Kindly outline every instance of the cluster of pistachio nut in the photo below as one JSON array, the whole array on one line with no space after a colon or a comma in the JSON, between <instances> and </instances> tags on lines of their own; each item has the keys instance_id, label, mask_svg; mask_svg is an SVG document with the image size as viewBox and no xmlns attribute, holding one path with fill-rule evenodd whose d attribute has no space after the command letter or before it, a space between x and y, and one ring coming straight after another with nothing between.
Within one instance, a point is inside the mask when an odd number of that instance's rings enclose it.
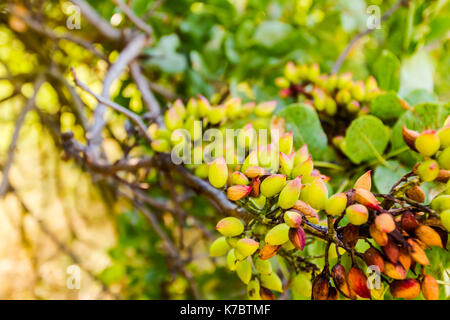
<instances>
[{"instance_id":1,"label":"cluster of pistachio nut","mask_svg":"<svg viewBox=\"0 0 450 320\"><path fill-rule=\"evenodd\" d=\"M301 96L305 98L306 102L314 106L317 111L332 116L343 110L347 113L353 115L368 114L371 101L381 92L374 77L370 77L365 81L359 80L357 81L353 80L353 75L349 72L341 74L321 74L320 69L318 64L309 65L305 64L299 65L290 62L285 65L283 76L276 78L275 83L281 89L280 94L281 97L294 97Z\"/></svg>"},{"instance_id":2,"label":"cluster of pistachio nut","mask_svg":"<svg viewBox=\"0 0 450 320\"><path fill-rule=\"evenodd\" d=\"M417 152L423 157L423 161L419 163L413 168L413 172L424 182L429 182L433 181L439 183L447 183L444 191L433 199L431 203L431 208L439 212L442 225L449 231L450 231L450 141L450 115L446 120L442 128L437 131L433 130L426 130L420 133L416 131L408 129L404 126L402 129L403 138L405 142L412 150Z\"/></svg>"}]
</instances>

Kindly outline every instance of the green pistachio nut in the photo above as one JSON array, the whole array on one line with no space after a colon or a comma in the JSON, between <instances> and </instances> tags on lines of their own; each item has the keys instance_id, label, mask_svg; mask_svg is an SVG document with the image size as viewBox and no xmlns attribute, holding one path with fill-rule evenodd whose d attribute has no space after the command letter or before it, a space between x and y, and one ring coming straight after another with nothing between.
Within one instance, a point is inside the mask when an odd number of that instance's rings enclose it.
<instances>
[{"instance_id":1,"label":"green pistachio nut","mask_svg":"<svg viewBox=\"0 0 450 320\"><path fill-rule=\"evenodd\" d=\"M450 126L442 128L438 131L438 135L440 142L441 147L445 148L450 147Z\"/></svg>"},{"instance_id":2,"label":"green pistachio nut","mask_svg":"<svg viewBox=\"0 0 450 320\"><path fill-rule=\"evenodd\" d=\"M273 100L275 101L268 101L260 103L255 107L254 111L253 111L256 116L261 117L270 117L275 109L277 104L277 101Z\"/></svg>"},{"instance_id":3,"label":"green pistachio nut","mask_svg":"<svg viewBox=\"0 0 450 320\"><path fill-rule=\"evenodd\" d=\"M430 160L423 161L417 168L416 170L417 174L422 181L426 182L430 182L434 180L438 176L439 172L439 164L434 160L430 159Z\"/></svg>"},{"instance_id":4,"label":"green pistachio nut","mask_svg":"<svg viewBox=\"0 0 450 320\"><path fill-rule=\"evenodd\" d=\"M328 215L337 216L341 215L344 211L346 209L347 203L347 196L343 193L333 194L329 199L328 198L325 204L325 210Z\"/></svg>"},{"instance_id":5,"label":"green pistachio nut","mask_svg":"<svg viewBox=\"0 0 450 320\"><path fill-rule=\"evenodd\" d=\"M198 100L197 103L197 111L200 117L207 117L211 109L211 106L208 100L204 97L200 95Z\"/></svg>"},{"instance_id":6,"label":"green pistachio nut","mask_svg":"<svg viewBox=\"0 0 450 320\"><path fill-rule=\"evenodd\" d=\"M287 224L283 223L275 226L267 232L265 239L265 242L270 245L281 245L289 240L289 231L290 227Z\"/></svg>"},{"instance_id":7,"label":"green pistachio nut","mask_svg":"<svg viewBox=\"0 0 450 320\"><path fill-rule=\"evenodd\" d=\"M207 116L210 123L214 125L219 123L225 119L226 117L226 108L223 106L218 106L210 109L210 111Z\"/></svg>"},{"instance_id":8,"label":"green pistachio nut","mask_svg":"<svg viewBox=\"0 0 450 320\"><path fill-rule=\"evenodd\" d=\"M439 155L438 157L438 161L440 168L442 168L446 170L450 170L450 147L446 147Z\"/></svg>"},{"instance_id":9,"label":"green pistachio nut","mask_svg":"<svg viewBox=\"0 0 450 320\"><path fill-rule=\"evenodd\" d=\"M347 218L351 224L356 225L361 225L367 222L368 218L368 212L367 208L363 205L359 204L354 204L349 206L346 210L346 214Z\"/></svg>"},{"instance_id":10,"label":"green pistachio nut","mask_svg":"<svg viewBox=\"0 0 450 320\"><path fill-rule=\"evenodd\" d=\"M307 203L312 207L317 210L322 210L325 206L326 201L328 197L328 190L325 184L321 178L315 177L309 184L304 187L300 195L300 200L301 200Z\"/></svg>"},{"instance_id":11,"label":"green pistachio nut","mask_svg":"<svg viewBox=\"0 0 450 320\"><path fill-rule=\"evenodd\" d=\"M290 132L283 134L283 135L279 140L279 151L285 154L290 154L293 150L293 133L291 130Z\"/></svg>"},{"instance_id":12,"label":"green pistachio nut","mask_svg":"<svg viewBox=\"0 0 450 320\"><path fill-rule=\"evenodd\" d=\"M304 144L301 148L296 151L294 157L294 167L295 167L304 162L308 159L310 155L309 154L308 148L306 144Z\"/></svg>"},{"instance_id":13,"label":"green pistachio nut","mask_svg":"<svg viewBox=\"0 0 450 320\"><path fill-rule=\"evenodd\" d=\"M261 282L261 285L267 289L279 292L283 292L281 279L279 277L276 272L273 272L267 275L263 274L260 275Z\"/></svg>"},{"instance_id":14,"label":"green pistachio nut","mask_svg":"<svg viewBox=\"0 0 450 320\"><path fill-rule=\"evenodd\" d=\"M170 151L170 144L168 140L162 139L152 140L151 146L154 151L162 153L166 153Z\"/></svg>"},{"instance_id":15,"label":"green pistachio nut","mask_svg":"<svg viewBox=\"0 0 450 320\"><path fill-rule=\"evenodd\" d=\"M303 176L305 176L303 177L310 176L314 168L313 162L311 156L309 156L307 160L303 161L305 162L299 164L292 170L291 175L293 177Z\"/></svg>"},{"instance_id":16,"label":"green pistachio nut","mask_svg":"<svg viewBox=\"0 0 450 320\"><path fill-rule=\"evenodd\" d=\"M294 179L287 182L287 183L280 193L278 200L278 205L283 209L288 209L292 207L296 202L301 194L302 185L301 182L301 177L298 177Z\"/></svg>"},{"instance_id":17,"label":"green pistachio nut","mask_svg":"<svg viewBox=\"0 0 450 320\"><path fill-rule=\"evenodd\" d=\"M211 163L209 167L209 171L208 175L209 181L215 188L222 188L226 183L228 179L228 169L224 157L221 157L216 159Z\"/></svg>"},{"instance_id":18,"label":"green pistachio nut","mask_svg":"<svg viewBox=\"0 0 450 320\"><path fill-rule=\"evenodd\" d=\"M260 191L264 196L268 198L272 197L281 192L281 190L285 187L286 183L286 176L284 175L279 174L275 174L270 176L269 176L263 180L260 186Z\"/></svg>"},{"instance_id":19,"label":"green pistachio nut","mask_svg":"<svg viewBox=\"0 0 450 320\"><path fill-rule=\"evenodd\" d=\"M175 131L174 130L182 127L183 125L183 119L177 112L175 108L171 107L166 112L164 116L164 121L167 129L171 131Z\"/></svg>"},{"instance_id":20,"label":"green pistachio nut","mask_svg":"<svg viewBox=\"0 0 450 320\"><path fill-rule=\"evenodd\" d=\"M236 245L236 250L241 254L246 257L251 255L256 252L256 251L259 247L259 242L249 238L243 238L238 241Z\"/></svg>"},{"instance_id":21,"label":"green pistachio nut","mask_svg":"<svg viewBox=\"0 0 450 320\"><path fill-rule=\"evenodd\" d=\"M414 145L418 152L424 156L432 156L439 150L440 146L440 140L438 136L434 130L427 130L423 132L414 140Z\"/></svg>"},{"instance_id":22,"label":"green pistachio nut","mask_svg":"<svg viewBox=\"0 0 450 320\"><path fill-rule=\"evenodd\" d=\"M272 273L272 265L270 261L271 260L263 260L259 258L255 258L257 259L254 259L254 264L256 269L258 273L268 275L271 273Z\"/></svg>"},{"instance_id":23,"label":"green pistachio nut","mask_svg":"<svg viewBox=\"0 0 450 320\"><path fill-rule=\"evenodd\" d=\"M436 197L431 201L431 207L433 210L440 211L444 211L450 209L450 195L440 195Z\"/></svg>"},{"instance_id":24,"label":"green pistachio nut","mask_svg":"<svg viewBox=\"0 0 450 320\"><path fill-rule=\"evenodd\" d=\"M231 174L230 181L232 185L247 185L249 184L249 180L242 172L236 171Z\"/></svg>"},{"instance_id":25,"label":"green pistachio nut","mask_svg":"<svg viewBox=\"0 0 450 320\"><path fill-rule=\"evenodd\" d=\"M294 153L292 152L291 154L287 155L281 152L280 152L279 156L280 172L285 175L290 176L293 168L294 160Z\"/></svg>"},{"instance_id":26,"label":"green pistachio nut","mask_svg":"<svg viewBox=\"0 0 450 320\"><path fill-rule=\"evenodd\" d=\"M312 287L311 276L305 273L299 273L293 277L292 284L292 290L293 290L299 294L304 297L310 297L311 295Z\"/></svg>"},{"instance_id":27,"label":"green pistachio nut","mask_svg":"<svg viewBox=\"0 0 450 320\"><path fill-rule=\"evenodd\" d=\"M216 228L221 234L227 237L232 237L240 235L244 230L244 226L242 222L238 219L234 217L227 217L222 219L217 223Z\"/></svg>"},{"instance_id":28,"label":"green pistachio nut","mask_svg":"<svg viewBox=\"0 0 450 320\"><path fill-rule=\"evenodd\" d=\"M227 255L227 265L231 272L232 271L236 271L237 267L237 265L239 261L236 257L235 253L235 249L234 248L230 250Z\"/></svg>"},{"instance_id":29,"label":"green pistachio nut","mask_svg":"<svg viewBox=\"0 0 450 320\"><path fill-rule=\"evenodd\" d=\"M248 284L251 279L252 273L252 267L249 258L243 260L238 262L237 265L236 271L238 276L240 279L244 284Z\"/></svg>"},{"instance_id":30,"label":"green pistachio nut","mask_svg":"<svg viewBox=\"0 0 450 320\"><path fill-rule=\"evenodd\" d=\"M223 235L222 237L217 238L211 245L209 251L211 257L216 257L221 256L227 254L227 253L231 248L226 239Z\"/></svg>"},{"instance_id":31,"label":"green pistachio nut","mask_svg":"<svg viewBox=\"0 0 450 320\"><path fill-rule=\"evenodd\" d=\"M448 209L442 212L441 211L440 217L442 225L446 228L446 230L450 232L450 209Z\"/></svg>"},{"instance_id":32,"label":"green pistachio nut","mask_svg":"<svg viewBox=\"0 0 450 320\"><path fill-rule=\"evenodd\" d=\"M302 216L299 211L295 210L296 209L293 209L286 211L283 216L283 218L286 224L291 228L299 228L302 222Z\"/></svg>"},{"instance_id":33,"label":"green pistachio nut","mask_svg":"<svg viewBox=\"0 0 450 320\"><path fill-rule=\"evenodd\" d=\"M251 300L262 300L260 293L260 289L261 289L259 280L255 278L255 279L250 280L247 286L247 295L250 301Z\"/></svg>"}]
</instances>

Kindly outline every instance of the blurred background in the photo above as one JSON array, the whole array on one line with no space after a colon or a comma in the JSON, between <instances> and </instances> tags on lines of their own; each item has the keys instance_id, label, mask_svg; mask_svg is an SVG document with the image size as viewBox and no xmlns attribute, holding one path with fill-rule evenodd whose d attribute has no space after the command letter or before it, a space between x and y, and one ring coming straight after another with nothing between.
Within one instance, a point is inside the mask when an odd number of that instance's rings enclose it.
<instances>
[{"instance_id":1,"label":"blurred background","mask_svg":"<svg viewBox=\"0 0 450 320\"><path fill-rule=\"evenodd\" d=\"M76 139L83 142L86 124L97 102L85 92L74 90L70 67L75 69L79 78L99 93L110 62L115 61L123 45L106 38L80 12L80 1L35 0L23 1L6 0L0 6L0 299L175 299L192 298L194 294L188 277L182 276L169 260L160 240L144 217L119 195L113 184L76 162L64 161L60 134L72 130ZM318 63L324 72L330 72L339 55L355 36L394 5L398 1L330 0L214 0L207 1L177 0L125 0L132 11L153 27L154 41L139 55L139 61L159 104L163 106L180 96L184 99L201 93L212 100L230 95L258 101L276 99L283 104L273 80L281 75L286 62ZM450 97L450 8L447 0L409 1L369 35L361 38L351 49L341 68L341 72L352 71L356 80L384 72L377 65L382 55L389 55L399 74L398 94L401 98L420 97L419 101L448 101ZM184 222L182 255L189 273L194 275L201 297L206 299L241 298L246 294L237 277L225 270L224 263L208 259L208 244L217 219L213 208L202 198L188 192L183 194L183 207L192 215ZM111 163L122 156L126 125L124 117L108 110L106 116L108 123L102 146ZM141 93L125 71L111 85L111 98L139 114L146 112ZM113 0L89 0L88 4L116 30L125 32L133 24ZM158 216L160 224L175 242L180 236L177 219L173 213L163 210ZM149 172L148 183L157 180L157 172ZM152 191L157 199L168 186ZM138 148L131 151L137 156L145 152ZM35 104L26 106L31 97Z\"/></svg>"}]
</instances>

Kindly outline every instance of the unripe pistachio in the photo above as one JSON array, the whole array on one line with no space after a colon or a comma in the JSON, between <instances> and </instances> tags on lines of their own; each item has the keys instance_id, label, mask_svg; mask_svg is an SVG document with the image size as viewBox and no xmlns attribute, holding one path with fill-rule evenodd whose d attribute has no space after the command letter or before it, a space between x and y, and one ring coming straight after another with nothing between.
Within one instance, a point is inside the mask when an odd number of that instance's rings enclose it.
<instances>
[{"instance_id":1,"label":"unripe pistachio","mask_svg":"<svg viewBox=\"0 0 450 320\"><path fill-rule=\"evenodd\" d=\"M437 211L443 211L449 209L450 209L450 195L439 195L432 200L431 204L431 208Z\"/></svg>"},{"instance_id":2,"label":"unripe pistachio","mask_svg":"<svg viewBox=\"0 0 450 320\"><path fill-rule=\"evenodd\" d=\"M367 279L365 275L362 271L362 270L356 267L352 267L349 272L348 277L348 281L350 289L362 298L370 299L371 297L370 291L367 286Z\"/></svg>"},{"instance_id":3,"label":"unripe pistachio","mask_svg":"<svg viewBox=\"0 0 450 320\"><path fill-rule=\"evenodd\" d=\"M286 242L289 241L289 229L290 229L288 225L284 223L274 226L271 230L270 229L266 235L265 240L266 243L273 246L277 245L281 245Z\"/></svg>"},{"instance_id":4,"label":"unripe pistachio","mask_svg":"<svg viewBox=\"0 0 450 320\"><path fill-rule=\"evenodd\" d=\"M420 134L417 132L413 130L406 128L406 126L403 126L402 129L402 134L404 142L409 146L412 150L417 151L415 146L415 142L417 138Z\"/></svg>"},{"instance_id":5,"label":"unripe pistachio","mask_svg":"<svg viewBox=\"0 0 450 320\"><path fill-rule=\"evenodd\" d=\"M230 187L227 190L227 198L232 201L237 201L249 195L252 190L252 186L235 185Z\"/></svg>"},{"instance_id":6,"label":"unripe pistachio","mask_svg":"<svg viewBox=\"0 0 450 320\"><path fill-rule=\"evenodd\" d=\"M186 109L181 99L178 99L173 103L172 108L174 108L179 116L183 119L185 118L186 114Z\"/></svg>"},{"instance_id":7,"label":"unripe pistachio","mask_svg":"<svg viewBox=\"0 0 450 320\"><path fill-rule=\"evenodd\" d=\"M352 85L352 74L351 72L348 72L338 75L337 83L337 87L340 89L350 89Z\"/></svg>"},{"instance_id":8,"label":"unripe pistachio","mask_svg":"<svg viewBox=\"0 0 450 320\"><path fill-rule=\"evenodd\" d=\"M239 116L242 118L244 118L250 115L253 111L256 105L256 103L254 102L249 102L242 105L242 109Z\"/></svg>"},{"instance_id":9,"label":"unripe pistachio","mask_svg":"<svg viewBox=\"0 0 450 320\"><path fill-rule=\"evenodd\" d=\"M416 138L415 143L415 148L416 148L418 152L424 156L431 156L435 154L439 149L440 147L440 143L439 138L435 131L433 130L427 130L423 132Z\"/></svg>"},{"instance_id":10,"label":"unripe pistachio","mask_svg":"<svg viewBox=\"0 0 450 320\"><path fill-rule=\"evenodd\" d=\"M268 288L261 287L260 294L262 300L276 300L276 296L273 294L271 290L267 289Z\"/></svg>"},{"instance_id":11,"label":"unripe pistachio","mask_svg":"<svg viewBox=\"0 0 450 320\"><path fill-rule=\"evenodd\" d=\"M292 83L296 83L300 81L300 77L299 70L295 64L291 61L287 63L284 68L284 75L288 81L289 80Z\"/></svg>"},{"instance_id":12,"label":"unripe pistachio","mask_svg":"<svg viewBox=\"0 0 450 320\"><path fill-rule=\"evenodd\" d=\"M289 87L290 85L290 84L289 80L284 77L277 77L275 80L275 85L279 88L284 89Z\"/></svg>"},{"instance_id":13,"label":"unripe pistachio","mask_svg":"<svg viewBox=\"0 0 450 320\"><path fill-rule=\"evenodd\" d=\"M402 280L397 280L393 281L390 285L390 289L391 293L394 298L415 299L420 293L420 285L418 281L414 279L406 279Z\"/></svg>"},{"instance_id":14,"label":"unripe pistachio","mask_svg":"<svg viewBox=\"0 0 450 320\"><path fill-rule=\"evenodd\" d=\"M207 117L211 109L211 106L209 102L204 96L200 95L199 96L197 102L197 113L198 113L200 117Z\"/></svg>"},{"instance_id":15,"label":"unripe pistachio","mask_svg":"<svg viewBox=\"0 0 450 320\"><path fill-rule=\"evenodd\" d=\"M272 144L264 145L260 145L257 150L258 160L260 166L265 168L272 172L273 172L278 169L277 164L278 166L278 158L279 156L274 145L271 143Z\"/></svg>"},{"instance_id":16,"label":"unripe pistachio","mask_svg":"<svg viewBox=\"0 0 450 320\"><path fill-rule=\"evenodd\" d=\"M446 127L444 127L438 131L438 136L440 141L441 147L448 148L446 147L450 147L450 126Z\"/></svg>"},{"instance_id":17,"label":"unripe pistachio","mask_svg":"<svg viewBox=\"0 0 450 320\"><path fill-rule=\"evenodd\" d=\"M250 280L247 287L247 293L249 300L261 300L260 290L261 290L260 284L258 279L252 279L254 280Z\"/></svg>"},{"instance_id":18,"label":"unripe pistachio","mask_svg":"<svg viewBox=\"0 0 450 320\"><path fill-rule=\"evenodd\" d=\"M361 80L359 80L351 86L351 93L354 98L359 101L363 101L365 98L365 85L363 81Z\"/></svg>"},{"instance_id":19,"label":"unripe pistachio","mask_svg":"<svg viewBox=\"0 0 450 320\"><path fill-rule=\"evenodd\" d=\"M287 155L281 152L280 151L279 157L280 169L281 173L286 174L284 175L290 176L293 168L294 157L294 153L292 152L291 154Z\"/></svg>"},{"instance_id":20,"label":"unripe pistachio","mask_svg":"<svg viewBox=\"0 0 450 320\"><path fill-rule=\"evenodd\" d=\"M420 165L417 166L416 170L415 170L420 179L425 182L430 182L434 180L435 180L439 173L439 167L438 163L434 160L430 159L430 160L423 161Z\"/></svg>"},{"instance_id":21,"label":"unripe pistachio","mask_svg":"<svg viewBox=\"0 0 450 320\"><path fill-rule=\"evenodd\" d=\"M248 179L242 172L236 171L231 174L230 181L232 185L247 185L249 184L249 180Z\"/></svg>"},{"instance_id":22,"label":"unripe pistachio","mask_svg":"<svg viewBox=\"0 0 450 320\"><path fill-rule=\"evenodd\" d=\"M241 110L241 108L242 102L240 97L234 97L236 98L231 98L224 103L224 104L226 111L226 116L231 119L238 117Z\"/></svg>"},{"instance_id":23,"label":"unripe pistachio","mask_svg":"<svg viewBox=\"0 0 450 320\"><path fill-rule=\"evenodd\" d=\"M332 92L336 89L338 77L337 74L333 74L329 76L326 82L325 86L327 90L327 91Z\"/></svg>"},{"instance_id":24,"label":"unripe pistachio","mask_svg":"<svg viewBox=\"0 0 450 320\"><path fill-rule=\"evenodd\" d=\"M261 285L266 288L275 291L279 292L283 292L281 279L279 277L276 272L271 272L273 273L267 274L269 275L263 274L260 275Z\"/></svg>"},{"instance_id":25,"label":"unripe pistachio","mask_svg":"<svg viewBox=\"0 0 450 320\"><path fill-rule=\"evenodd\" d=\"M221 234L227 237L232 237L240 235L244 230L244 226L242 222L238 219L234 217L227 217L222 219L217 223L216 228Z\"/></svg>"},{"instance_id":26,"label":"unripe pistachio","mask_svg":"<svg viewBox=\"0 0 450 320\"><path fill-rule=\"evenodd\" d=\"M388 276L392 278L392 279L401 280L406 278L406 271L404 267L399 263L394 264L388 261L385 261L385 265L383 273Z\"/></svg>"},{"instance_id":27,"label":"unripe pistachio","mask_svg":"<svg viewBox=\"0 0 450 320\"><path fill-rule=\"evenodd\" d=\"M302 216L299 211L298 211L294 209L290 209L284 213L283 218L285 222L288 226L292 228L299 228L302 222Z\"/></svg>"},{"instance_id":28,"label":"unripe pistachio","mask_svg":"<svg viewBox=\"0 0 450 320\"><path fill-rule=\"evenodd\" d=\"M297 228L291 228L289 231L289 235L290 243L292 243L294 247L302 251L303 251L304 248L306 243L306 237L303 228L299 227Z\"/></svg>"},{"instance_id":29,"label":"unripe pistachio","mask_svg":"<svg viewBox=\"0 0 450 320\"><path fill-rule=\"evenodd\" d=\"M259 247L259 242L249 238L243 238L238 241L235 249L241 254L246 257L251 255L256 252L256 251Z\"/></svg>"},{"instance_id":30,"label":"unripe pistachio","mask_svg":"<svg viewBox=\"0 0 450 320\"><path fill-rule=\"evenodd\" d=\"M376 210L381 210L381 207L379 206L379 202L371 192L365 189L357 188L359 189L355 189L355 199L358 203L362 204L367 207Z\"/></svg>"},{"instance_id":31,"label":"unripe pistachio","mask_svg":"<svg viewBox=\"0 0 450 320\"><path fill-rule=\"evenodd\" d=\"M284 175L277 174L269 176L263 180L260 186L260 192L266 197L272 197L279 193L285 187L286 183L286 176Z\"/></svg>"},{"instance_id":32,"label":"unripe pistachio","mask_svg":"<svg viewBox=\"0 0 450 320\"><path fill-rule=\"evenodd\" d=\"M287 183L280 193L278 200L278 205L283 209L288 209L292 207L296 202L299 198L302 186L301 181L301 177L298 177L293 180L288 181Z\"/></svg>"},{"instance_id":33,"label":"unripe pistachio","mask_svg":"<svg viewBox=\"0 0 450 320\"><path fill-rule=\"evenodd\" d=\"M309 154L308 148L306 144L304 144L301 148L296 151L294 157L294 167L304 162L308 159L310 155Z\"/></svg>"},{"instance_id":34,"label":"unripe pistachio","mask_svg":"<svg viewBox=\"0 0 450 320\"><path fill-rule=\"evenodd\" d=\"M208 114L208 119L211 124L217 124L224 120L226 117L226 108L223 106L219 106L211 108Z\"/></svg>"},{"instance_id":35,"label":"unripe pistachio","mask_svg":"<svg viewBox=\"0 0 450 320\"><path fill-rule=\"evenodd\" d=\"M426 225L420 225L419 227L415 229L415 235L424 243L429 246L437 246L443 248L443 246L441 238L439 234L432 228Z\"/></svg>"},{"instance_id":36,"label":"unripe pistachio","mask_svg":"<svg viewBox=\"0 0 450 320\"><path fill-rule=\"evenodd\" d=\"M260 103L255 107L254 111L253 111L256 116L261 117L270 117L275 109L277 105L277 101L273 100L275 101L268 101Z\"/></svg>"},{"instance_id":37,"label":"unripe pistachio","mask_svg":"<svg viewBox=\"0 0 450 320\"><path fill-rule=\"evenodd\" d=\"M439 288L438 284L435 279L435 278L429 275L424 275L421 286L422 292L426 300L438 300L439 298Z\"/></svg>"},{"instance_id":38,"label":"unripe pistachio","mask_svg":"<svg viewBox=\"0 0 450 320\"><path fill-rule=\"evenodd\" d=\"M387 213L382 213L375 218L375 224L376 226L381 232L390 233L395 230L396 226L393 218L391 214Z\"/></svg>"},{"instance_id":39,"label":"unripe pistachio","mask_svg":"<svg viewBox=\"0 0 450 320\"><path fill-rule=\"evenodd\" d=\"M211 257L215 257L225 255L231 248L226 240L227 239L223 236L218 238L211 244L209 251Z\"/></svg>"},{"instance_id":40,"label":"unripe pistachio","mask_svg":"<svg viewBox=\"0 0 450 320\"><path fill-rule=\"evenodd\" d=\"M346 215L350 223L354 225L360 225L366 223L368 219L368 212L367 208L363 205L359 204L354 204L347 207L346 211Z\"/></svg>"},{"instance_id":41,"label":"unripe pistachio","mask_svg":"<svg viewBox=\"0 0 450 320\"><path fill-rule=\"evenodd\" d=\"M317 81L318 78L320 74L320 68L318 64L316 63L315 63L309 67L308 74L307 78L311 81L313 82Z\"/></svg>"},{"instance_id":42,"label":"unripe pistachio","mask_svg":"<svg viewBox=\"0 0 450 320\"><path fill-rule=\"evenodd\" d=\"M230 250L227 255L227 265L230 270L230 271L234 271L237 269L237 265L239 261L236 257L235 253L235 249L234 248Z\"/></svg>"},{"instance_id":43,"label":"unripe pistachio","mask_svg":"<svg viewBox=\"0 0 450 320\"><path fill-rule=\"evenodd\" d=\"M255 267L258 272L258 273L268 275L271 273L272 273L272 265L270 261L271 260L263 260L259 258L255 258L257 259L254 259L254 263Z\"/></svg>"},{"instance_id":44,"label":"unripe pistachio","mask_svg":"<svg viewBox=\"0 0 450 320\"><path fill-rule=\"evenodd\" d=\"M355 113L361 110L360 103L354 99L346 104L346 109L351 113Z\"/></svg>"},{"instance_id":45,"label":"unripe pistachio","mask_svg":"<svg viewBox=\"0 0 450 320\"><path fill-rule=\"evenodd\" d=\"M328 199L327 200L325 204L325 210L327 214L335 216L338 216L342 214L346 208L347 204L347 196L343 193L339 193L332 196Z\"/></svg>"},{"instance_id":46,"label":"unripe pistachio","mask_svg":"<svg viewBox=\"0 0 450 320\"><path fill-rule=\"evenodd\" d=\"M156 139L158 140L153 140L151 144L152 149L157 152L166 153L170 151L170 144L168 140L162 139Z\"/></svg>"},{"instance_id":47,"label":"unripe pistachio","mask_svg":"<svg viewBox=\"0 0 450 320\"><path fill-rule=\"evenodd\" d=\"M245 159L241 168L241 172L245 173L248 168L252 166L258 166L258 158L256 150L250 152L246 159Z\"/></svg>"},{"instance_id":48,"label":"unripe pistachio","mask_svg":"<svg viewBox=\"0 0 450 320\"><path fill-rule=\"evenodd\" d=\"M279 151L285 154L289 154L292 152L293 148L293 133L291 130L290 132L283 134L283 135L279 140Z\"/></svg>"},{"instance_id":49,"label":"unripe pistachio","mask_svg":"<svg viewBox=\"0 0 450 320\"><path fill-rule=\"evenodd\" d=\"M176 110L172 107L167 110L164 116L164 118L165 124L168 130L173 131L176 129L181 128L183 125L183 118L178 114Z\"/></svg>"},{"instance_id":50,"label":"unripe pistachio","mask_svg":"<svg viewBox=\"0 0 450 320\"><path fill-rule=\"evenodd\" d=\"M235 248L240 238L237 236L230 236L226 237L226 239L227 243L231 246L229 247Z\"/></svg>"},{"instance_id":51,"label":"unripe pistachio","mask_svg":"<svg viewBox=\"0 0 450 320\"><path fill-rule=\"evenodd\" d=\"M446 147L439 155L438 158L438 162L440 167L446 170L450 170L450 147ZM450 128L448 128L449 129L450 131Z\"/></svg>"},{"instance_id":52,"label":"unripe pistachio","mask_svg":"<svg viewBox=\"0 0 450 320\"><path fill-rule=\"evenodd\" d=\"M339 90L336 95L336 102L339 104L344 105L348 104L351 100L351 96L349 91L345 89L341 90Z\"/></svg>"},{"instance_id":53,"label":"unripe pistachio","mask_svg":"<svg viewBox=\"0 0 450 320\"><path fill-rule=\"evenodd\" d=\"M337 111L337 105L334 99L330 98L331 97L326 97L325 100L325 105L324 107L327 114L331 116L335 115Z\"/></svg>"},{"instance_id":54,"label":"unripe pistachio","mask_svg":"<svg viewBox=\"0 0 450 320\"><path fill-rule=\"evenodd\" d=\"M147 132L151 138L153 140L157 139L156 133L159 128L157 123L153 122L147 129Z\"/></svg>"},{"instance_id":55,"label":"unripe pistachio","mask_svg":"<svg viewBox=\"0 0 450 320\"><path fill-rule=\"evenodd\" d=\"M301 200L307 203L317 210L322 210L325 206L326 201L328 197L328 190L325 184L322 179L318 178L314 178L314 180L302 190L300 196L300 200Z\"/></svg>"},{"instance_id":56,"label":"unripe pistachio","mask_svg":"<svg viewBox=\"0 0 450 320\"><path fill-rule=\"evenodd\" d=\"M245 170L244 174L249 178L255 178L266 174L266 170L264 168L257 166L250 166Z\"/></svg>"},{"instance_id":57,"label":"unripe pistachio","mask_svg":"<svg viewBox=\"0 0 450 320\"><path fill-rule=\"evenodd\" d=\"M237 264L236 272L241 281L245 284L248 284L251 278L252 274L252 268L250 260L250 258L247 258L247 259L240 261Z\"/></svg>"},{"instance_id":58,"label":"unripe pistachio","mask_svg":"<svg viewBox=\"0 0 450 320\"><path fill-rule=\"evenodd\" d=\"M306 297L311 297L312 285L310 276L302 272L294 276L291 285L293 290L300 294L301 296Z\"/></svg>"},{"instance_id":59,"label":"unripe pistachio","mask_svg":"<svg viewBox=\"0 0 450 320\"><path fill-rule=\"evenodd\" d=\"M440 217L441 223L445 228L448 231L450 231L450 209L448 209L441 212Z\"/></svg>"},{"instance_id":60,"label":"unripe pistachio","mask_svg":"<svg viewBox=\"0 0 450 320\"><path fill-rule=\"evenodd\" d=\"M228 179L228 170L227 165L223 156L221 157L216 159L211 163L209 167L209 171L208 175L209 181L215 188L222 188L226 183Z\"/></svg>"},{"instance_id":61,"label":"unripe pistachio","mask_svg":"<svg viewBox=\"0 0 450 320\"><path fill-rule=\"evenodd\" d=\"M408 271L411 265L412 260L407 249L405 248L401 248L399 254L398 258L398 262L402 265L406 272Z\"/></svg>"},{"instance_id":62,"label":"unripe pistachio","mask_svg":"<svg viewBox=\"0 0 450 320\"><path fill-rule=\"evenodd\" d=\"M374 90L378 89L377 83L376 79L372 76L369 76L366 81L365 86L366 84L366 94L372 92Z\"/></svg>"},{"instance_id":63,"label":"unripe pistachio","mask_svg":"<svg viewBox=\"0 0 450 320\"><path fill-rule=\"evenodd\" d=\"M186 107L187 111L187 114L195 118L197 115L197 102L194 98L190 98L188 102Z\"/></svg>"},{"instance_id":64,"label":"unripe pistachio","mask_svg":"<svg viewBox=\"0 0 450 320\"><path fill-rule=\"evenodd\" d=\"M239 130L237 138L237 143L238 147L244 148L248 148L252 146L253 146L254 143L256 138L256 133L251 123L247 123L241 130Z\"/></svg>"},{"instance_id":65,"label":"unripe pistachio","mask_svg":"<svg viewBox=\"0 0 450 320\"><path fill-rule=\"evenodd\" d=\"M291 175L292 177L296 177L301 176L306 177L310 176L314 168L313 162L311 156L309 156L308 159L298 165L292 170Z\"/></svg>"}]
</instances>

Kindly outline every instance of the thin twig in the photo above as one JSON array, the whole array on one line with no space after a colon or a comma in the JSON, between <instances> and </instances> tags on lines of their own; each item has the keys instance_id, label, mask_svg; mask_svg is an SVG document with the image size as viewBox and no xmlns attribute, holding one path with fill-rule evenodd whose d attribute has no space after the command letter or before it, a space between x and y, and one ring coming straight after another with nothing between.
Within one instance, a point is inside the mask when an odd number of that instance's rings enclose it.
<instances>
[{"instance_id":1,"label":"thin twig","mask_svg":"<svg viewBox=\"0 0 450 320\"><path fill-rule=\"evenodd\" d=\"M2 197L6 192L9 185L9 172L13 163L17 144L19 136L22 126L29 111L33 109L35 105L35 101L37 93L44 82L45 79L41 74L36 80L34 84L34 91L33 95L27 102L16 120L15 127L10 144L8 148L7 155L7 159L5 164L3 167L3 177L0 186L0 197Z\"/></svg>"},{"instance_id":2,"label":"thin twig","mask_svg":"<svg viewBox=\"0 0 450 320\"><path fill-rule=\"evenodd\" d=\"M369 28L355 35L351 40L345 49L342 51L331 70L332 73L337 73L341 67L347 56L353 47L360 39L369 34L375 30L374 28ZM401 6L406 5L410 0L400 0L393 5L380 19L380 23L385 21L391 17L394 12L398 10Z\"/></svg>"},{"instance_id":3,"label":"thin twig","mask_svg":"<svg viewBox=\"0 0 450 320\"><path fill-rule=\"evenodd\" d=\"M136 26L137 27L146 33L149 37L153 37L153 30L151 26L146 23L140 18L134 14L134 13L130 8L130 7L120 0L112 0L123 12Z\"/></svg>"}]
</instances>

